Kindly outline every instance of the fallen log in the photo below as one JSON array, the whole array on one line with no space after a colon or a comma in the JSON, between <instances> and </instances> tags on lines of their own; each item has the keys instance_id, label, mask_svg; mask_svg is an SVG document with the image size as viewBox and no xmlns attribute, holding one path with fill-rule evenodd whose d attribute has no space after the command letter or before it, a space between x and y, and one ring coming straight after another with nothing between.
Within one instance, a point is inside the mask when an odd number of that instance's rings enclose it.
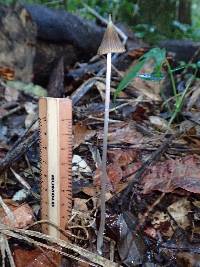
<instances>
[{"instance_id":1,"label":"fallen log","mask_svg":"<svg viewBox=\"0 0 200 267\"><path fill-rule=\"evenodd\" d=\"M195 55L194 61L197 61L199 56L194 54L197 52L200 47L200 42L196 42L189 40L163 40L165 41L161 41L158 45L162 48L164 48L169 52L171 52L175 54L175 59L178 61L183 61L187 62L190 61Z\"/></svg>"},{"instance_id":2,"label":"fallen log","mask_svg":"<svg viewBox=\"0 0 200 267\"><path fill-rule=\"evenodd\" d=\"M63 10L59 10L51 9L41 5L30 5L26 4L23 6L17 5L14 7L6 7L0 4L0 67L8 67L15 72L14 79L16 79L27 82L34 80L35 83L45 86L48 84L49 77L60 59L63 57L64 67L65 72L76 62L86 61L96 54L105 29L103 27L97 26L94 22L90 22ZM137 48L144 45L136 38L132 32L128 31L127 35L129 39L127 43L127 48ZM75 70L78 72L85 73L85 70ZM79 73L72 75L67 76L79 76ZM119 65L124 65L123 59ZM91 65L91 71L93 72L93 66ZM103 64L99 64L99 68Z\"/></svg>"},{"instance_id":3,"label":"fallen log","mask_svg":"<svg viewBox=\"0 0 200 267\"><path fill-rule=\"evenodd\" d=\"M103 34L103 28L96 26L95 23L89 22L65 11L61 10L52 10L46 7L38 5L29 5L9 7L0 4L0 67L6 67L14 71L14 78L22 81L29 82L34 78L34 81L41 84L47 84L49 75L54 68L60 58L64 55L64 64L65 68L81 60L86 60L95 55Z\"/></svg>"},{"instance_id":4,"label":"fallen log","mask_svg":"<svg viewBox=\"0 0 200 267\"><path fill-rule=\"evenodd\" d=\"M25 82L29 82L32 78L33 74L33 63L35 54L36 32L36 25L32 20L29 14L23 7L19 6L12 8L1 5L0 8L0 65L2 72L11 70L9 71L14 73L14 78L21 80Z\"/></svg>"},{"instance_id":5,"label":"fallen log","mask_svg":"<svg viewBox=\"0 0 200 267\"><path fill-rule=\"evenodd\" d=\"M44 41L56 43L65 43L73 45L73 47L77 48L80 55L83 54L87 57L96 54L98 48L102 39L103 34L104 30L96 25L92 22L87 21L77 16L63 10L57 10L51 9L41 5L25 5L26 10L27 9L37 26L37 38Z\"/></svg>"}]
</instances>

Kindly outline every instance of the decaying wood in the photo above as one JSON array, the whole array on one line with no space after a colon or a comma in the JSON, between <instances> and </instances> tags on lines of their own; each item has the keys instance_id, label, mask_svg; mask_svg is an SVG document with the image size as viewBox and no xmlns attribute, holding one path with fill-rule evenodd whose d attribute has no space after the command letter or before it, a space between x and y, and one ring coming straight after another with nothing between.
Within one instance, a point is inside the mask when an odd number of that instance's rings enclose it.
<instances>
[{"instance_id":1,"label":"decaying wood","mask_svg":"<svg viewBox=\"0 0 200 267\"><path fill-rule=\"evenodd\" d=\"M36 46L36 54L35 56L33 70L34 68L34 80L36 84L46 85L49 81L49 77L56 66L60 58L63 57L64 63L65 68L72 65L78 61L78 56L75 49L72 44L58 43L53 43L47 42L40 40L37 39Z\"/></svg>"},{"instance_id":2,"label":"decaying wood","mask_svg":"<svg viewBox=\"0 0 200 267\"><path fill-rule=\"evenodd\" d=\"M76 105L81 98L89 91L98 79L99 78L93 77L95 78L91 78L82 84L71 96L72 101L73 105Z\"/></svg>"},{"instance_id":3,"label":"decaying wood","mask_svg":"<svg viewBox=\"0 0 200 267\"><path fill-rule=\"evenodd\" d=\"M103 29L94 24L62 10L52 10L46 7L38 5L26 5L22 7L18 5L14 7L8 7L1 5L0 8L0 67L8 67L14 70L15 74L15 78L29 83L34 77L37 77L37 82L41 83L41 81L46 83L51 72L61 57L64 56L64 66L67 67L82 59L88 59L92 56L95 55L103 34Z\"/></svg>"},{"instance_id":4,"label":"decaying wood","mask_svg":"<svg viewBox=\"0 0 200 267\"><path fill-rule=\"evenodd\" d=\"M57 97L55 98L63 97L64 93L64 63L63 58L62 56L57 65L53 70L49 80L48 87L48 95L51 97Z\"/></svg>"},{"instance_id":5,"label":"decaying wood","mask_svg":"<svg viewBox=\"0 0 200 267\"><path fill-rule=\"evenodd\" d=\"M92 74L96 73L105 65L105 61L100 60L94 63L88 64L87 65L83 64L83 66L79 67L80 68L70 70L67 74L67 77L70 78L77 79L78 77L78 79L82 78L85 74Z\"/></svg>"},{"instance_id":6,"label":"decaying wood","mask_svg":"<svg viewBox=\"0 0 200 267\"><path fill-rule=\"evenodd\" d=\"M43 6L37 5L25 5L26 8L30 13L33 20L37 26L37 36L36 55L34 63L34 73L37 78L36 82L39 83L46 82L52 70L56 65L59 59L63 56L64 58L64 66L65 68L81 60L86 60L95 55L103 34L103 28L96 26L94 22L89 22L63 10L53 10Z\"/></svg>"},{"instance_id":7,"label":"decaying wood","mask_svg":"<svg viewBox=\"0 0 200 267\"><path fill-rule=\"evenodd\" d=\"M0 67L8 67L12 70L14 70L15 79L18 79L27 82L31 81L33 73L33 62L35 54L35 50L36 26L31 19L29 14L25 8L18 6L14 9L1 5L0 8Z\"/></svg>"},{"instance_id":8,"label":"decaying wood","mask_svg":"<svg viewBox=\"0 0 200 267\"><path fill-rule=\"evenodd\" d=\"M103 33L103 29L97 26L93 23L82 19L77 16L63 10L54 10L41 5L25 5L26 8L31 15L33 20L37 26L37 38L51 43L51 42L72 44L76 48L78 49L79 54L85 54L86 57L96 54L97 50L102 38Z\"/></svg>"},{"instance_id":9,"label":"decaying wood","mask_svg":"<svg viewBox=\"0 0 200 267\"><path fill-rule=\"evenodd\" d=\"M200 42L196 42L189 40L166 40L160 42L159 45L162 48L166 48L167 51L175 53L175 57L177 61L182 60L186 62L188 62L194 55L199 48L200 44ZM197 62L197 57L196 60Z\"/></svg>"},{"instance_id":10,"label":"decaying wood","mask_svg":"<svg viewBox=\"0 0 200 267\"><path fill-rule=\"evenodd\" d=\"M46 86L50 75L53 70L62 56L64 60L64 69L67 69L78 61L86 61L97 53L97 50L103 35L104 29L98 26L93 22L89 22L77 16L61 10L50 9L46 7L38 5L24 5L24 8L18 5L15 7L7 7L0 5L0 25L1 29L0 40L0 67L9 67L15 71L15 78L29 83L34 78L34 82ZM93 66L97 72L102 68L102 62L98 62L87 66L89 67L85 69L83 68L72 71L69 75L74 77L80 76L87 72L94 72ZM131 42L127 47L141 47L141 43L132 35L128 35ZM120 65L126 65L126 61L122 60Z\"/></svg>"},{"instance_id":11,"label":"decaying wood","mask_svg":"<svg viewBox=\"0 0 200 267\"><path fill-rule=\"evenodd\" d=\"M84 64L78 68L70 70L67 74L66 76L70 78L71 77L75 79L80 79L86 74L96 74L99 72L101 72L99 75L103 75L101 71L104 67L104 71L103 72L105 72L105 66L106 62L105 59L101 59L103 60L98 60L97 62L89 63L86 65ZM122 53L124 54L117 55L117 57L114 56L112 59L112 64L113 66L117 66L117 68L120 72L120 70L124 70L128 68L132 62L132 58L130 57L129 57L128 53ZM112 72L114 70L113 68Z\"/></svg>"}]
</instances>

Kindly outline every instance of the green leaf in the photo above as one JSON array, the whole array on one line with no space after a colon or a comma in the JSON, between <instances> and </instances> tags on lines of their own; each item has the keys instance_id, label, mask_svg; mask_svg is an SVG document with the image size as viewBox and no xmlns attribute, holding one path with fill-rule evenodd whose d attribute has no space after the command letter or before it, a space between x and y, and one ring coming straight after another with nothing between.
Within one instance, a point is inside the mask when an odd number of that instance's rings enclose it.
<instances>
[{"instance_id":1,"label":"green leaf","mask_svg":"<svg viewBox=\"0 0 200 267\"><path fill-rule=\"evenodd\" d=\"M131 68L130 73L129 71L127 75L125 75L125 76L119 84L115 92L114 97L115 99L119 93L135 78L140 70L141 70L145 63L145 60L141 60L143 61L139 61L135 66Z\"/></svg>"},{"instance_id":2,"label":"green leaf","mask_svg":"<svg viewBox=\"0 0 200 267\"><path fill-rule=\"evenodd\" d=\"M176 100L175 107L175 109L179 111L180 109L180 108L182 101L182 97L180 96L178 96Z\"/></svg>"},{"instance_id":3,"label":"green leaf","mask_svg":"<svg viewBox=\"0 0 200 267\"><path fill-rule=\"evenodd\" d=\"M154 69L150 76L152 75L152 80L156 81L155 80L156 75L158 79L156 80L161 80L159 79L161 76L161 71L162 65L165 60L166 56L166 52L165 49L155 48L152 49L146 53L141 57L140 58L138 63L130 69L130 70L121 81L118 86L115 92L114 97L115 99L119 93L136 77L138 76L138 74L141 70L146 62L153 59L154 61ZM150 77L149 80L151 80ZM154 80L153 78L154 76Z\"/></svg>"},{"instance_id":4,"label":"green leaf","mask_svg":"<svg viewBox=\"0 0 200 267\"><path fill-rule=\"evenodd\" d=\"M154 61L154 71L152 72L159 73L161 72L162 65L165 60L166 56L166 51L167 50L158 48L155 48L151 49L148 53L144 54L146 61L151 60L149 59L153 59Z\"/></svg>"}]
</instances>

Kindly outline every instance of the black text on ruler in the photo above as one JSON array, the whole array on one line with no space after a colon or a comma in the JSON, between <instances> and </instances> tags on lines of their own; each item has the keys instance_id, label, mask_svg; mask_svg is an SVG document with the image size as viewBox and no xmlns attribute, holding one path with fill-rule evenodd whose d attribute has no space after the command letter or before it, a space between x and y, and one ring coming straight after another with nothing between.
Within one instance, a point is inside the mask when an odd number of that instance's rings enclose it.
<instances>
[{"instance_id":1,"label":"black text on ruler","mask_svg":"<svg viewBox=\"0 0 200 267\"><path fill-rule=\"evenodd\" d=\"M51 206L54 207L55 205L55 179L54 175L51 175Z\"/></svg>"}]
</instances>

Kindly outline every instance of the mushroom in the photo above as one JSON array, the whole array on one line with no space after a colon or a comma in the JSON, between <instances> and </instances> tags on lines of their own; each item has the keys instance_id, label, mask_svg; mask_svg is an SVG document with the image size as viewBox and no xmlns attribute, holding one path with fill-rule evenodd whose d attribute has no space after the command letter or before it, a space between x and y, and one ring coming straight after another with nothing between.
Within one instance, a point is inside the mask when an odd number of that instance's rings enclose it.
<instances>
[{"instance_id":1,"label":"mushroom","mask_svg":"<svg viewBox=\"0 0 200 267\"><path fill-rule=\"evenodd\" d=\"M110 94L111 72L111 54L114 53L121 53L125 51L125 47L124 46L120 40L114 25L113 24L111 18L111 16L109 16L109 21L100 46L98 50L98 54L101 55L107 54L106 82L106 87L105 102L104 125L103 148L102 163L101 167L102 171L101 178L101 214L100 225L97 238L97 251L100 255L102 254L103 240L103 236L105 228L105 196L106 192L107 174L106 168L107 156L107 147L108 139L107 141L108 132L109 114Z\"/></svg>"}]
</instances>

